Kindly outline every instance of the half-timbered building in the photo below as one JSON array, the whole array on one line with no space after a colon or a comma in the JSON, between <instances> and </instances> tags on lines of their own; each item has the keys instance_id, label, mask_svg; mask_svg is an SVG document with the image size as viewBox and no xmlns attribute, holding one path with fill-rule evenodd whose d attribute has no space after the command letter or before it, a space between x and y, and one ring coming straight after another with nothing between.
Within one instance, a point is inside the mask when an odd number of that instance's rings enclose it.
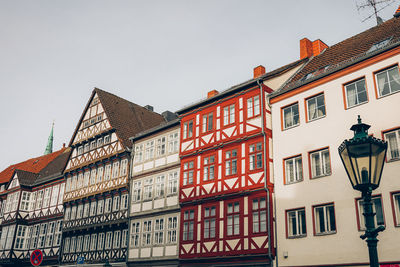
<instances>
[{"instance_id":1,"label":"half-timbered building","mask_svg":"<svg viewBox=\"0 0 400 267\"><path fill-rule=\"evenodd\" d=\"M30 266L30 256L32 251L39 248L43 253L43 264L57 264L59 256L59 249L61 245L63 208L62 204L64 188L63 176L62 173L64 169L70 153L70 148L63 148L53 153L37 158L29 160L21 164L11 166L1 173L3 174L12 173L11 179L5 185L2 220L1 224L2 230L0 241L0 264L5 265L17 265Z\"/></svg>"},{"instance_id":2,"label":"half-timbered building","mask_svg":"<svg viewBox=\"0 0 400 267\"><path fill-rule=\"evenodd\" d=\"M113 266L124 265L127 257L128 237L128 226L129 182L128 178L130 161L129 149L133 146L129 137L164 122L164 117L152 111L150 106L145 108L102 90L95 88L92 93L70 142L72 153L67 165L65 172L66 185L64 197L65 211L63 229L63 236L64 240L61 259L62 264L75 264L78 260L86 264L95 263L113 262Z\"/></svg>"},{"instance_id":3,"label":"half-timbered building","mask_svg":"<svg viewBox=\"0 0 400 267\"><path fill-rule=\"evenodd\" d=\"M178 198L180 166L179 159L179 140L180 130L179 121L175 114L175 119L138 135L131 139L133 143L132 156L131 200L130 217L130 232L131 236L129 248L128 265L133 266L178 266L179 219L180 215Z\"/></svg>"},{"instance_id":4,"label":"half-timbered building","mask_svg":"<svg viewBox=\"0 0 400 267\"><path fill-rule=\"evenodd\" d=\"M265 97L292 75L305 62L300 60L269 73L265 73L265 68L261 66L254 69L254 78L220 93L216 90L209 92L207 99L182 109L178 113L181 118L181 142L180 151L181 167L179 200L181 205L179 258L183 266L207 264L217 264L221 266L233 264L248 265L270 265L274 255L274 249L272 225L272 192L273 188L271 146L271 113Z\"/></svg>"}]
</instances>

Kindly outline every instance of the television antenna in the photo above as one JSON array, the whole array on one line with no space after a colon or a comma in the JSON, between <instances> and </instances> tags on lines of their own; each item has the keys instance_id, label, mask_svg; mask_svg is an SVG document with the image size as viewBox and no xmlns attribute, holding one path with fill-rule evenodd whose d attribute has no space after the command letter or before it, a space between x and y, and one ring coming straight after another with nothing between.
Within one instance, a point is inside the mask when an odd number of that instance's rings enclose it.
<instances>
[{"instance_id":1,"label":"television antenna","mask_svg":"<svg viewBox=\"0 0 400 267\"><path fill-rule=\"evenodd\" d=\"M356 5L358 12L368 9L369 10L373 9L372 10L372 14L367 15L362 21L363 22L367 21L368 20L373 17L375 17L377 24L378 25L382 23L383 23L383 18L379 17L378 13L395 2L397 0L354 0L356 1Z\"/></svg>"}]
</instances>

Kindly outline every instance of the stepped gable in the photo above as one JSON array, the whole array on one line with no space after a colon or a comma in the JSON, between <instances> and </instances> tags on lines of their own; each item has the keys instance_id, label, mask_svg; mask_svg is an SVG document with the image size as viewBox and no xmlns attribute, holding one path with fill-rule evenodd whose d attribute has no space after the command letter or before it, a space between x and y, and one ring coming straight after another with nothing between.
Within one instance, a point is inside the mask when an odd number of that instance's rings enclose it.
<instances>
[{"instance_id":1,"label":"stepped gable","mask_svg":"<svg viewBox=\"0 0 400 267\"><path fill-rule=\"evenodd\" d=\"M332 46L327 48L322 53L315 57L311 57L309 61L292 79L273 94L274 96L279 95L308 83L322 77L351 65L383 51L387 48L394 46L399 45L400 41L400 18L395 17L381 24L349 38ZM305 79L308 74L314 74L309 79ZM373 45L378 45L377 48L373 50ZM378 46L381 42L382 46ZM387 40L387 43L383 42Z\"/></svg>"},{"instance_id":2,"label":"stepped gable","mask_svg":"<svg viewBox=\"0 0 400 267\"><path fill-rule=\"evenodd\" d=\"M37 174L52 161L62 153L65 149L66 148L63 148L59 150L50 154L45 155L27 160L23 162L12 165L11 165L5 169L1 172L0 173L0 184L7 183L11 180L16 170L20 170Z\"/></svg>"}]
</instances>

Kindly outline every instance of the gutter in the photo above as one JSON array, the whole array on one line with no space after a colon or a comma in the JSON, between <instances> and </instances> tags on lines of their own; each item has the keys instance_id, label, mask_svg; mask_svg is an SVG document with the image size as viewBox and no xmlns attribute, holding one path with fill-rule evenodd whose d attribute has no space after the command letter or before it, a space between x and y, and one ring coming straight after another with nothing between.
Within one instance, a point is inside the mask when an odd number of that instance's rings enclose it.
<instances>
[{"instance_id":1,"label":"gutter","mask_svg":"<svg viewBox=\"0 0 400 267\"><path fill-rule=\"evenodd\" d=\"M262 112L261 111L262 123L262 131L263 139L264 145L263 143L264 163L264 189L267 193L266 203L267 205L267 215L268 243L268 255L269 259L272 264L271 266L273 266L273 260L271 254L272 254L271 247L271 220L270 211L271 213L270 206L270 191L267 184L267 166L266 157L267 153L266 144L265 121L264 95L264 91L263 91L261 79L257 79L257 83L260 89L260 93Z\"/></svg>"}]
</instances>

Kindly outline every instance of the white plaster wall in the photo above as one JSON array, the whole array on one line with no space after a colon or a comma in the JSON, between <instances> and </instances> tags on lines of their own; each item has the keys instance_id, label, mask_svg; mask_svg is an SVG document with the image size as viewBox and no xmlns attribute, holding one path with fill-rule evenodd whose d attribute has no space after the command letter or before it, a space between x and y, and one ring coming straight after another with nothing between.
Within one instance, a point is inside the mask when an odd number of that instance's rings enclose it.
<instances>
[{"instance_id":1,"label":"white plaster wall","mask_svg":"<svg viewBox=\"0 0 400 267\"><path fill-rule=\"evenodd\" d=\"M357 122L357 115L361 115L363 122L371 125L369 132L378 138L382 138L381 131L400 126L400 93L376 99L373 72L399 62L400 55L390 58L369 66L363 69L336 79L320 86L294 96L272 105L274 173L276 200L277 252L279 266L284 266L359 263L368 263L368 253L366 242L358 238L363 232L358 232L355 204L355 198L360 197L360 193L353 190L348 179L337 151L338 147L344 139L353 138L353 132L348 129ZM381 184L374 194L382 194L382 199L386 226L386 230L379 234L378 253L381 262L399 261L400 241L400 228L394 227L391 198L389 193L400 189L400 161L385 163ZM337 234L323 236L313 236L312 205L334 202L336 220ZM308 151L329 146L331 161L332 175L316 179L310 180L308 166ZM369 102L346 110L344 108L342 84L358 78L365 76ZM307 236L303 238L291 239L286 239L285 218L285 210L305 206L307 231ZM303 182L288 185L284 185L283 176L283 158L302 153L303 163ZM306 123L304 99L308 97L321 92L325 93L326 117ZM295 102L299 102L300 125L288 130L281 131L281 107ZM284 252L288 252L288 258L283 257Z\"/></svg>"}]
</instances>

